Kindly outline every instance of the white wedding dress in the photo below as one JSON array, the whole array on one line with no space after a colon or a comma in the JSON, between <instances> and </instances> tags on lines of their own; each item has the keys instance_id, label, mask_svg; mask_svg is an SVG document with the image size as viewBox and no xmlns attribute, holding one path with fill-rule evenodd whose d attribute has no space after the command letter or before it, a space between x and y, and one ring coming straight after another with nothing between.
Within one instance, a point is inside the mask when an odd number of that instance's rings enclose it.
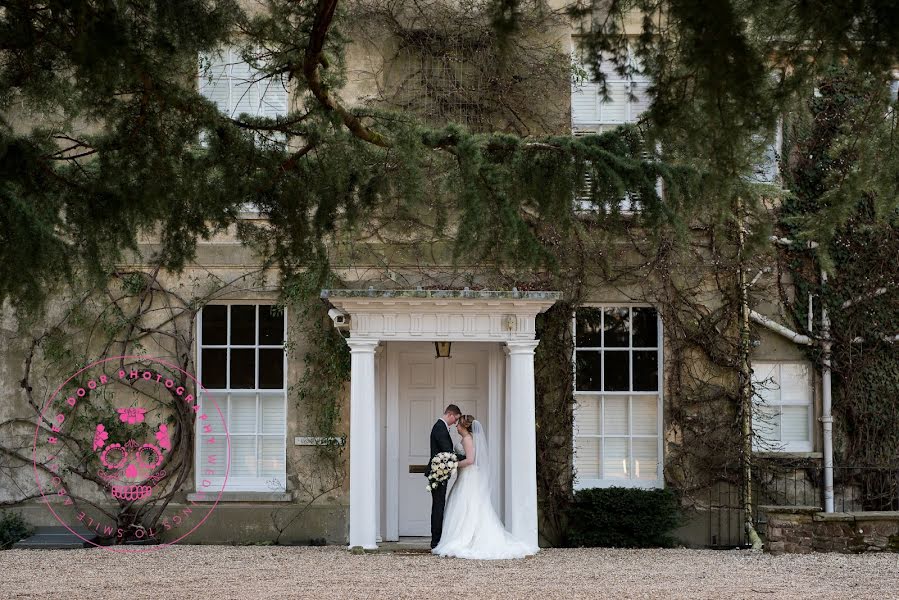
<instances>
[{"instance_id":1,"label":"white wedding dress","mask_svg":"<svg viewBox=\"0 0 899 600\"><path fill-rule=\"evenodd\" d=\"M459 470L454 484L448 495L443 526L443 534L438 545L431 552L441 556L471 559L505 559L522 558L536 553L540 548L530 546L512 536L504 527L493 507L491 500L487 445L482 426L478 421L474 421L472 427L472 439L474 446L474 463Z\"/></svg>"}]
</instances>

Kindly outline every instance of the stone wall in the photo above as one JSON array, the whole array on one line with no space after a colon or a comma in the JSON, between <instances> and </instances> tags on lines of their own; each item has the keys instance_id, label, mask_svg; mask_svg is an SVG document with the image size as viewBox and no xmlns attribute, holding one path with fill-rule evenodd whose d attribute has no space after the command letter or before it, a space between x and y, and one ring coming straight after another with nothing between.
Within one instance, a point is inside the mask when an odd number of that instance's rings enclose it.
<instances>
[{"instance_id":1,"label":"stone wall","mask_svg":"<svg viewBox=\"0 0 899 600\"><path fill-rule=\"evenodd\" d=\"M768 507L765 550L773 554L823 552L857 553L890 551L899 553L899 511L880 512L824 513L817 507L794 507Z\"/></svg>"}]
</instances>

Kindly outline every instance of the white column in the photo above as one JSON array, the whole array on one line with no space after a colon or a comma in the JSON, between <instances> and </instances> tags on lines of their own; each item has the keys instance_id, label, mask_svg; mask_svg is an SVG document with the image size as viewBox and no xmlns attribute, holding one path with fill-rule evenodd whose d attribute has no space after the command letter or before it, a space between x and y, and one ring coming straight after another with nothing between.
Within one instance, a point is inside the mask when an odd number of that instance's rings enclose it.
<instances>
[{"instance_id":1,"label":"white column","mask_svg":"<svg viewBox=\"0 0 899 600\"><path fill-rule=\"evenodd\" d=\"M377 340L355 340L350 337L347 341L351 351L350 443L350 480L349 547L361 546L366 549L377 549L377 463L375 350L378 344Z\"/></svg>"},{"instance_id":2,"label":"white column","mask_svg":"<svg viewBox=\"0 0 899 600\"><path fill-rule=\"evenodd\" d=\"M536 482L535 380L534 375L534 352L539 341L507 341L509 357L508 362L509 371L508 378L509 386L507 410L509 415L509 453L507 462L510 474L507 505L511 510L506 519L508 529L518 539L536 549L538 545L537 489Z\"/></svg>"}]
</instances>

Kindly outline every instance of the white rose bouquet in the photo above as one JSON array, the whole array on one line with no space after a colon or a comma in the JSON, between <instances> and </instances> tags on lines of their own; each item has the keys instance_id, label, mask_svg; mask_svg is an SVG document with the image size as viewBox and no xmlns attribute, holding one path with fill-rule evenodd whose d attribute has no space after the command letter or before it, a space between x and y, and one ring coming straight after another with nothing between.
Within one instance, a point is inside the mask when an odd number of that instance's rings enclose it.
<instances>
[{"instance_id":1,"label":"white rose bouquet","mask_svg":"<svg viewBox=\"0 0 899 600\"><path fill-rule=\"evenodd\" d=\"M431 491L450 478L453 472L457 469L458 463L458 456L453 452L440 452L431 459L430 466L430 472L427 476L429 481L426 490Z\"/></svg>"}]
</instances>

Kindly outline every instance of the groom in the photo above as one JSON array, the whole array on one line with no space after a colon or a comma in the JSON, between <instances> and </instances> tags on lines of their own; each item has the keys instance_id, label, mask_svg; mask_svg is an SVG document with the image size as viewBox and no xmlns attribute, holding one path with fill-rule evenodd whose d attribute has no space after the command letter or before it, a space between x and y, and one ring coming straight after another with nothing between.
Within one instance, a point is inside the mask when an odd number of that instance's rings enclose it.
<instances>
[{"instance_id":1,"label":"groom","mask_svg":"<svg viewBox=\"0 0 899 600\"><path fill-rule=\"evenodd\" d=\"M461 411L457 405L451 404L446 407L443 416L436 421L430 433L430 448L431 458L442 452L453 452L453 446L448 427L455 425L457 420L461 417ZM432 497L431 524L431 546L432 550L439 543L442 533L443 522L448 480L441 483L431 491ZM426 476L430 474L431 469L429 460Z\"/></svg>"}]
</instances>

